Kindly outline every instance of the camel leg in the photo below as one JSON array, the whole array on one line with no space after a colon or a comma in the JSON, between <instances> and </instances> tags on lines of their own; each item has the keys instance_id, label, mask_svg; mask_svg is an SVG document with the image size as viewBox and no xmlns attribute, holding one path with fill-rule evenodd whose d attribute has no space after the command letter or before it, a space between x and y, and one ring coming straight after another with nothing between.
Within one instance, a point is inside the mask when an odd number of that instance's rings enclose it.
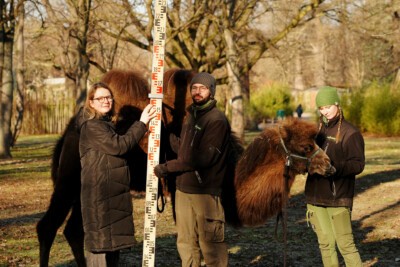
<instances>
[{"instance_id":1,"label":"camel leg","mask_svg":"<svg viewBox=\"0 0 400 267\"><path fill-rule=\"evenodd\" d=\"M72 205L72 201L68 195L64 195L59 192L61 191L54 191L53 195L52 195L49 207L47 211L43 217L38 223L36 228L39 242L40 250L40 267L48 267L49 257L50 251L58 229L62 224L66 218Z\"/></svg>"},{"instance_id":2,"label":"camel leg","mask_svg":"<svg viewBox=\"0 0 400 267\"><path fill-rule=\"evenodd\" d=\"M59 164L55 170L52 171L53 180L55 184L50 206L42 221L38 223L38 228L40 247L41 265L42 266L47 266L49 257L49 253L56 234L57 229L62 225L71 209L78 203L78 207L76 211L79 215L74 215L74 208L70 217L72 217L70 226L67 225L63 235L66 235L67 241L71 244L70 232L73 232L73 228L76 216L80 221L80 174L79 145L79 136L72 127L70 130L70 124L62 142L62 149L55 150L55 154L59 153L59 157L54 157L52 162L58 162ZM77 234L81 234L78 230L82 228L82 223L76 228ZM74 247L71 247L75 256ZM80 262L78 257L77 262Z\"/></svg>"},{"instance_id":3,"label":"camel leg","mask_svg":"<svg viewBox=\"0 0 400 267\"><path fill-rule=\"evenodd\" d=\"M64 234L71 248L76 261L79 267L85 267L86 263L84 253L84 235L82 219L80 202L78 201L74 203L71 215L68 220L68 221L64 230Z\"/></svg>"}]
</instances>

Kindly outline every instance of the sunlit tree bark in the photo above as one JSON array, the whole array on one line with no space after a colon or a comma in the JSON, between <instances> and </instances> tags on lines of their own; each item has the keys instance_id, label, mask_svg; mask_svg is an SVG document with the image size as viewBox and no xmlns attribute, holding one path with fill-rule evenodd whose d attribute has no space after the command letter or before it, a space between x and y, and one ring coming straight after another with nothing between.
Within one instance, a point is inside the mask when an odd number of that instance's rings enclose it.
<instances>
[{"instance_id":1,"label":"sunlit tree bark","mask_svg":"<svg viewBox=\"0 0 400 267\"><path fill-rule=\"evenodd\" d=\"M90 19L92 0L80 0L76 1L72 0L68 0L64 4L54 3L48 0L43 0L48 16L48 22L52 25L54 30L53 32L58 38L59 46L57 49L61 50L61 67L66 77L74 82L74 88L72 88L72 94L76 101L77 106L80 106L83 102L86 96L88 78L90 65L89 62L89 57L87 53L88 37L89 28L91 28ZM65 16L64 12L68 12L68 16Z\"/></svg>"},{"instance_id":2,"label":"sunlit tree bark","mask_svg":"<svg viewBox=\"0 0 400 267\"><path fill-rule=\"evenodd\" d=\"M11 153L10 149L12 141L11 123L13 96L13 86L12 63L13 48L15 24L14 9L14 1L4 2L4 0L0 0L1 14L1 45L3 50L3 54L1 59L3 63L2 68L2 75L0 97L0 137L0 158L7 158L11 157Z\"/></svg>"},{"instance_id":3,"label":"sunlit tree bark","mask_svg":"<svg viewBox=\"0 0 400 267\"><path fill-rule=\"evenodd\" d=\"M240 55L237 48L236 41L238 39L233 30L238 27L237 23L240 24L249 20L249 18L258 1L249 1L242 11L242 19L235 19L235 9L244 7L237 7L238 1L234 0L235 1L224 1L222 8L223 12L222 29L226 53L226 71L228 78L228 83L231 93L232 117L231 122L232 130L239 135L240 139L244 139L244 130L245 126L244 111L244 103L243 90L244 86L242 86L240 76L246 73L241 73L240 68ZM238 26L243 27L244 25Z\"/></svg>"},{"instance_id":4,"label":"sunlit tree bark","mask_svg":"<svg viewBox=\"0 0 400 267\"><path fill-rule=\"evenodd\" d=\"M23 118L24 106L24 93L25 89L24 70L25 70L24 65L24 21L25 15L24 0L19 0L17 4L16 11L16 21L15 42L14 46L15 46L14 62L16 82L16 95L15 99L16 105L16 111L14 124L12 134L12 138L11 145L14 145L19 134L21 130Z\"/></svg>"},{"instance_id":5,"label":"sunlit tree bark","mask_svg":"<svg viewBox=\"0 0 400 267\"><path fill-rule=\"evenodd\" d=\"M77 6L75 6L76 16L77 14L77 27L76 36L74 36L75 40L77 43L78 58L77 71L76 83L77 93L77 106L82 106L86 98L87 86L87 80L88 82L90 64L89 63L89 57L87 53L88 38L89 24L91 9L91 0L79 0Z\"/></svg>"}]
</instances>

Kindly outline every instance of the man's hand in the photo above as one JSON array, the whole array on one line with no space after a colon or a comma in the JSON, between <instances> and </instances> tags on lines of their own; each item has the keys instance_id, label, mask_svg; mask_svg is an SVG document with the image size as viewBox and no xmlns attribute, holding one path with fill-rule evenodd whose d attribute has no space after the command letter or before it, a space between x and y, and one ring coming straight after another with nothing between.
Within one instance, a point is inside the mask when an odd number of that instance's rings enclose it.
<instances>
[{"instance_id":1,"label":"man's hand","mask_svg":"<svg viewBox=\"0 0 400 267\"><path fill-rule=\"evenodd\" d=\"M167 176L169 172L168 171L167 164L165 163L163 164L159 164L156 166L155 166L154 170L154 174L159 178L165 177Z\"/></svg>"}]
</instances>

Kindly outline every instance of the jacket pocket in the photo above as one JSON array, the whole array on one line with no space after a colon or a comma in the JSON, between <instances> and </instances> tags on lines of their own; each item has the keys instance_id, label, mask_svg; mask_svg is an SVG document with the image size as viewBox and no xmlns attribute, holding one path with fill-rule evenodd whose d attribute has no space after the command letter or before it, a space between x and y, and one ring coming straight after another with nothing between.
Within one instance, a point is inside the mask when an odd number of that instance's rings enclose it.
<instances>
[{"instance_id":1,"label":"jacket pocket","mask_svg":"<svg viewBox=\"0 0 400 267\"><path fill-rule=\"evenodd\" d=\"M332 215L332 222L334 226L336 233L342 235L351 234L352 232L351 221L350 214L350 210L347 208L343 208L343 210L336 214Z\"/></svg>"},{"instance_id":2,"label":"jacket pocket","mask_svg":"<svg viewBox=\"0 0 400 267\"><path fill-rule=\"evenodd\" d=\"M212 242L223 242L224 240L224 232L225 224L223 221L210 218L205 218L204 226L205 236L205 241Z\"/></svg>"}]
</instances>

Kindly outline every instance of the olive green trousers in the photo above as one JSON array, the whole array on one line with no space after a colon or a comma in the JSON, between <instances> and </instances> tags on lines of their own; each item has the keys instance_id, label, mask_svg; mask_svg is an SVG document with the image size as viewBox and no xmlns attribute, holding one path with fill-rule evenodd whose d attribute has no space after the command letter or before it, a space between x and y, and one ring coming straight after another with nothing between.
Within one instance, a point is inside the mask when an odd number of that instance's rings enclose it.
<instances>
[{"instance_id":1,"label":"olive green trousers","mask_svg":"<svg viewBox=\"0 0 400 267\"><path fill-rule=\"evenodd\" d=\"M307 220L311 225L317 236L320 250L324 267L338 267L339 265L338 257L336 247L337 246L344 260L347 267L362 267L362 262L359 253L355 245L352 230L350 209L346 207L324 207L307 204Z\"/></svg>"}]
</instances>

